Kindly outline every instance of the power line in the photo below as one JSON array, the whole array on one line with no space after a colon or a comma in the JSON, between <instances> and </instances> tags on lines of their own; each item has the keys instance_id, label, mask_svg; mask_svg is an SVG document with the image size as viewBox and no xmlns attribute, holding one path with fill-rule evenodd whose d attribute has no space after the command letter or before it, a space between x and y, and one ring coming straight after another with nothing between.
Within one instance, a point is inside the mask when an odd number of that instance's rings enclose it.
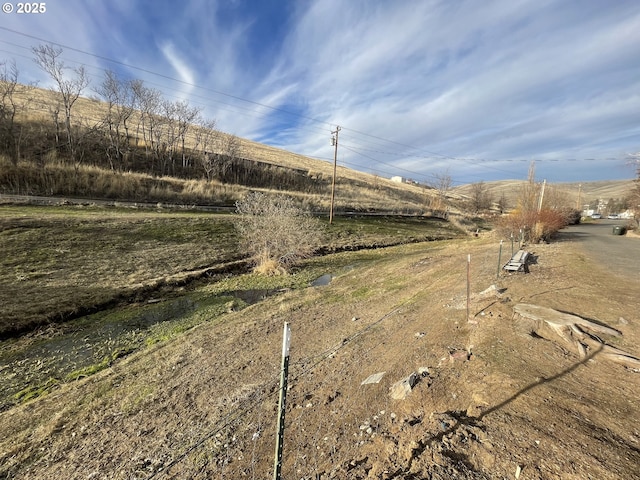
<instances>
[{"instance_id":1,"label":"power line","mask_svg":"<svg viewBox=\"0 0 640 480\"><path fill-rule=\"evenodd\" d=\"M297 117L302 118L324 125L331 125L327 123L298 113L292 112L276 107L244 98L231 94L199 85L180 79L175 78L168 75L159 73L145 68L129 64L100 55L85 51L80 49L32 35L28 34L4 27L0 26L0 29L29 38L61 47L73 51L128 68L162 78L188 86L196 88L244 102Z\"/></svg>"},{"instance_id":2,"label":"power line","mask_svg":"<svg viewBox=\"0 0 640 480\"><path fill-rule=\"evenodd\" d=\"M36 36L5 27L0 26L2 30L28 38L53 45L114 64L194 88L242 102L271 111L306 120L319 125L326 126L331 124L305 115L217 90L206 87L145 68L133 65L110 58ZM417 147L371 134L349 127L343 127L345 132L368 139L366 145L374 145L378 142L400 146L409 150L402 152L385 152L381 150L371 150L379 153L394 156L399 159L410 157L431 161L437 159L450 160L467 163L474 166L480 163L486 168L499 172L517 176L521 174L487 165L488 163L517 162L525 162L530 163L532 159L482 159L458 157ZM199 95L189 92L189 97L199 98L208 102L200 105L211 106L211 102L232 108L220 108L220 110L256 118L268 118L268 114L257 110ZM366 157L375 162L388 166L395 170L401 170L419 178L426 174L393 165L371 157ZM536 161L554 162L561 161L579 161L574 159L545 159ZM307 131L320 134L320 130L310 130L298 125L295 131ZM29 48L2 39L3 43L22 49ZM351 147L350 152L363 155L357 147ZM602 161L602 159L583 159L583 161ZM171 97L169 93L163 92L164 95ZM169 87L160 84L164 89ZM99 68L94 65L90 68ZM153 81L147 83L154 85ZM479 177L480 175L468 174ZM244 111L238 111L234 109L239 109ZM318 158L309 156L307 158Z\"/></svg>"}]
</instances>

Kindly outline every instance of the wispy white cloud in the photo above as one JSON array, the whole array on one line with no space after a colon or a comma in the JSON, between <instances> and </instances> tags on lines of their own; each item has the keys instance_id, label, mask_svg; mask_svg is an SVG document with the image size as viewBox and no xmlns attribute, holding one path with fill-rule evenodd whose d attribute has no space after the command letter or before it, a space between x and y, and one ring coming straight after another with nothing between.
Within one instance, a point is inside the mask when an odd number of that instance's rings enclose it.
<instances>
[{"instance_id":1,"label":"wispy white cloud","mask_svg":"<svg viewBox=\"0 0 640 480\"><path fill-rule=\"evenodd\" d=\"M341 161L391 173L395 165L425 178L446 167L463 178L466 172L492 177L527 173L527 159L599 158L622 157L629 151L640 151L640 56L640 13L635 0L622 0L612 3L595 0L455 0L401 0L390 2L379 0L310 0L296 3L192 1L178 5L166 0L156 2L115 0L109 2L72 0L53 4L44 18L10 17L10 27L142 68L128 70L128 74L141 77L170 96L190 99L225 130L318 157L330 157L329 131L339 123L345 148L340 153ZM557 177L611 175L610 163L589 162L590 172L555 161L553 167ZM104 68L109 63L68 51L68 58ZM34 43L13 35L14 44Z\"/></svg>"},{"instance_id":2,"label":"wispy white cloud","mask_svg":"<svg viewBox=\"0 0 640 480\"><path fill-rule=\"evenodd\" d=\"M186 61L176 49L172 42L165 42L160 47L160 49L165 58L169 63L181 81L184 88L181 89L181 96L188 98L188 96L193 90L197 81L195 72L188 66Z\"/></svg>"}]
</instances>

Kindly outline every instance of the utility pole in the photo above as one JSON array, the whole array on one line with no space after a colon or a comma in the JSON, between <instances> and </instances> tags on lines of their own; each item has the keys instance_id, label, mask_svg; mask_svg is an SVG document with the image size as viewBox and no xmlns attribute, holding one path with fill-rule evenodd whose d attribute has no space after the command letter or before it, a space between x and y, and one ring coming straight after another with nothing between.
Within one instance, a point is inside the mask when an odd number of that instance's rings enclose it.
<instances>
[{"instance_id":1,"label":"utility pole","mask_svg":"<svg viewBox=\"0 0 640 480\"><path fill-rule=\"evenodd\" d=\"M471 256L472 255L468 254L467 265L467 294L466 305L467 321L471 323L470 312L470 286L471 276L470 272L471 262Z\"/></svg>"},{"instance_id":2,"label":"utility pole","mask_svg":"<svg viewBox=\"0 0 640 480\"><path fill-rule=\"evenodd\" d=\"M334 163L332 183L331 198L330 212L330 216L329 223L332 224L333 219L334 207L335 193L335 189L337 166L338 137L341 127L337 126L335 131L331 132L332 136L332 143L335 147L334 152Z\"/></svg>"},{"instance_id":3,"label":"utility pole","mask_svg":"<svg viewBox=\"0 0 640 480\"><path fill-rule=\"evenodd\" d=\"M576 209L578 210L582 210L581 200L581 196L582 184L579 184L578 198L577 200Z\"/></svg>"},{"instance_id":4,"label":"utility pole","mask_svg":"<svg viewBox=\"0 0 640 480\"><path fill-rule=\"evenodd\" d=\"M538 214L541 210L543 205L544 192L545 194L546 178L543 182L541 189L540 198L539 197Z\"/></svg>"}]
</instances>

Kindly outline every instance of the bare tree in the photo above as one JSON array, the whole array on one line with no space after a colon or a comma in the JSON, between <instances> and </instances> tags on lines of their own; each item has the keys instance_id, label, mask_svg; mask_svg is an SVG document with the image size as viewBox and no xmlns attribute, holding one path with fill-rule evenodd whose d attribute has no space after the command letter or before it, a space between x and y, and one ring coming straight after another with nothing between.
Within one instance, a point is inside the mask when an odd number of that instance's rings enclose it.
<instances>
[{"instance_id":1,"label":"bare tree","mask_svg":"<svg viewBox=\"0 0 640 480\"><path fill-rule=\"evenodd\" d=\"M570 215L563 209L551 208L548 202L543 204L539 200L540 189L535 180L535 164L532 163L529 170L528 179L522 186L518 199L518 207L507 216L500 219L499 225L507 235L521 236L526 241L535 243L548 240L560 229L569 223Z\"/></svg>"},{"instance_id":2,"label":"bare tree","mask_svg":"<svg viewBox=\"0 0 640 480\"><path fill-rule=\"evenodd\" d=\"M497 206L500 213L501 214L503 214L506 210L508 208L508 204L506 196L504 192L502 192L497 202Z\"/></svg>"},{"instance_id":3,"label":"bare tree","mask_svg":"<svg viewBox=\"0 0 640 480\"><path fill-rule=\"evenodd\" d=\"M489 210L493 201L492 197L483 181L471 184L470 206L473 212L477 214L483 211Z\"/></svg>"},{"instance_id":4,"label":"bare tree","mask_svg":"<svg viewBox=\"0 0 640 480\"><path fill-rule=\"evenodd\" d=\"M434 175L434 180L429 185L436 190L437 194L436 198L432 202L431 208L435 211L437 215L447 216L448 204L448 196L452 186L452 179L447 170L443 173Z\"/></svg>"},{"instance_id":5,"label":"bare tree","mask_svg":"<svg viewBox=\"0 0 640 480\"><path fill-rule=\"evenodd\" d=\"M107 104L107 110L104 116L104 123L108 138L108 144L106 152L111 168L121 170L124 166L125 160L129 153L129 122L134 112L134 97L131 82L122 80L112 71L106 71L104 80L95 90Z\"/></svg>"},{"instance_id":6,"label":"bare tree","mask_svg":"<svg viewBox=\"0 0 640 480\"><path fill-rule=\"evenodd\" d=\"M167 166L170 162L171 168L171 174L175 176L175 156L179 138L178 131L178 123L176 113L176 104L165 100L161 102L161 108L160 121L157 126L156 131L156 148L162 146L158 151L158 157L161 162L162 167L161 174L167 173Z\"/></svg>"},{"instance_id":7,"label":"bare tree","mask_svg":"<svg viewBox=\"0 0 640 480\"><path fill-rule=\"evenodd\" d=\"M18 85L18 69L14 60L8 64L6 62L0 63L0 140L2 148L8 154L11 162L16 166L20 155L19 142L16 133L16 123L15 119L18 111L18 105L16 97L16 89Z\"/></svg>"},{"instance_id":8,"label":"bare tree","mask_svg":"<svg viewBox=\"0 0 640 480\"><path fill-rule=\"evenodd\" d=\"M527 216L534 216L537 209L539 190L539 188L535 181L535 163L531 163L528 173L528 179L522 186L518 198L518 208Z\"/></svg>"},{"instance_id":9,"label":"bare tree","mask_svg":"<svg viewBox=\"0 0 640 480\"><path fill-rule=\"evenodd\" d=\"M241 148L240 139L235 135L230 135L228 134L223 137L222 153L221 157L222 169L222 174L226 174L228 170L232 167L234 163L240 156L241 152Z\"/></svg>"},{"instance_id":10,"label":"bare tree","mask_svg":"<svg viewBox=\"0 0 640 480\"><path fill-rule=\"evenodd\" d=\"M239 138L234 135L225 134L211 129L212 136L206 139L212 141L212 148L216 150L212 152L206 150L202 157L202 165L208 180L215 178L224 179L231 168L235 160L240 156L241 150L241 146Z\"/></svg>"},{"instance_id":11,"label":"bare tree","mask_svg":"<svg viewBox=\"0 0 640 480\"><path fill-rule=\"evenodd\" d=\"M142 81L138 80L132 82L131 86L135 101L135 105L139 113L139 120L137 125L136 136L138 139L142 138L146 157L151 155L155 158L160 148L156 141L159 136L157 132L160 126L161 120L160 112L162 99L160 91L145 86ZM153 174L153 165L151 169Z\"/></svg>"},{"instance_id":12,"label":"bare tree","mask_svg":"<svg viewBox=\"0 0 640 480\"><path fill-rule=\"evenodd\" d=\"M211 152L217 141L217 139L220 134L216 129L216 121L205 119L200 117L198 120L198 125L195 129L195 134L194 136L196 145L195 149L197 149L200 155L200 161L208 181L213 179L215 171L215 155Z\"/></svg>"},{"instance_id":13,"label":"bare tree","mask_svg":"<svg viewBox=\"0 0 640 480\"><path fill-rule=\"evenodd\" d=\"M64 111L64 122L66 133L66 142L70 157L72 161L76 161L78 141L78 132L74 132L72 125L72 115L73 107L85 88L89 85L89 80L83 65L72 70L73 76L69 77L67 68L61 59L62 49L49 45L40 45L32 49L35 56L35 61L41 69L45 71L56 83Z\"/></svg>"},{"instance_id":14,"label":"bare tree","mask_svg":"<svg viewBox=\"0 0 640 480\"><path fill-rule=\"evenodd\" d=\"M190 167L191 156L187 153L186 140L189 130L191 129L198 119L200 114L200 109L196 107L190 107L186 101L180 101L175 103L175 116L177 123L177 132L181 147L182 168L186 169Z\"/></svg>"}]
</instances>

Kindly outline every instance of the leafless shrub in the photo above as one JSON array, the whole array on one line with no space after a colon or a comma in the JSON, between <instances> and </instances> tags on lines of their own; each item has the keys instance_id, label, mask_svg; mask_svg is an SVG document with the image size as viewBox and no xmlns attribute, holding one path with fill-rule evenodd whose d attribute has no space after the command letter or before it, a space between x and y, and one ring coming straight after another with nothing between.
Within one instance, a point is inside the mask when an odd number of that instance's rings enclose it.
<instances>
[{"instance_id":1,"label":"leafless shrub","mask_svg":"<svg viewBox=\"0 0 640 480\"><path fill-rule=\"evenodd\" d=\"M309 213L296 205L292 198L279 195L271 196L257 192L252 192L244 199L236 203L237 212L240 216L237 228L243 239L243 247L251 256L256 264L255 271L262 274L272 275L284 273L299 261L312 255L322 239L323 233L319 221L311 217Z\"/></svg>"},{"instance_id":2,"label":"leafless shrub","mask_svg":"<svg viewBox=\"0 0 640 480\"><path fill-rule=\"evenodd\" d=\"M481 212L490 210L493 202L492 194L488 190L486 185L481 181L471 185L471 194L468 202L471 210L475 215Z\"/></svg>"},{"instance_id":3,"label":"leafless shrub","mask_svg":"<svg viewBox=\"0 0 640 480\"><path fill-rule=\"evenodd\" d=\"M535 181L535 173L534 164L532 164L529 171L528 181L522 187L518 197L518 205L510 214L500 218L497 223L502 232L507 236L512 235L517 238L521 238L530 243L537 243L548 240L557 232L571 222L571 210L549 199L557 195L549 195L545 203L542 193Z\"/></svg>"}]
</instances>

